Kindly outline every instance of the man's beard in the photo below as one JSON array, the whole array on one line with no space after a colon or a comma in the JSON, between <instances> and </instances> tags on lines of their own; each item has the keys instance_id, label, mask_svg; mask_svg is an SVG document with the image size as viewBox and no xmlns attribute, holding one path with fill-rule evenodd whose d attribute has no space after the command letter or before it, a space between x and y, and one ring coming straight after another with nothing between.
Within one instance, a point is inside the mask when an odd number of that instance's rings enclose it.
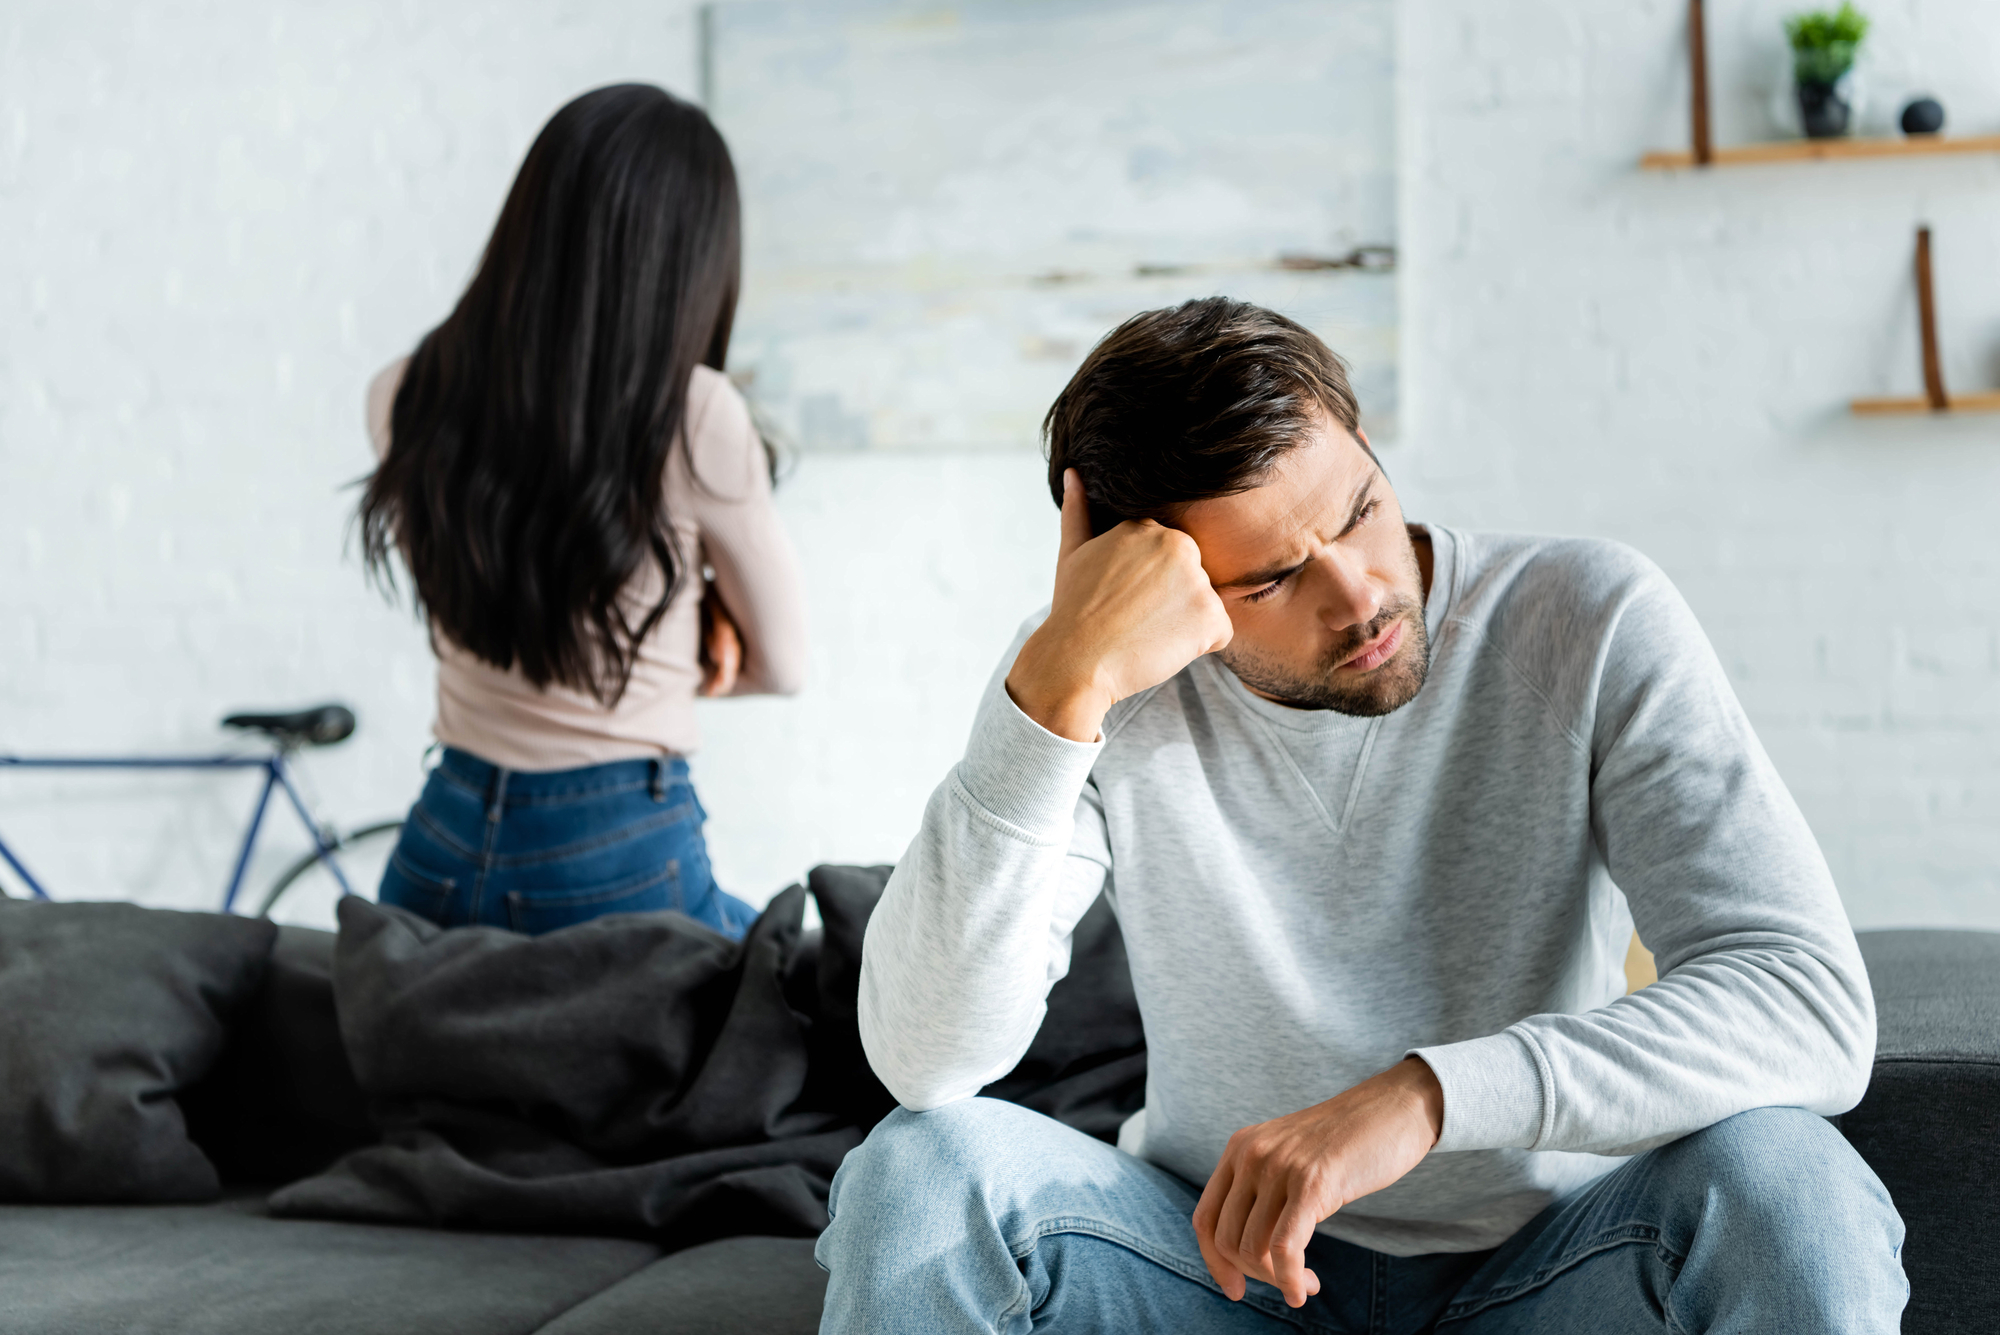
<instances>
[{"instance_id":1,"label":"man's beard","mask_svg":"<svg viewBox=\"0 0 2000 1335\"><path fill-rule=\"evenodd\" d=\"M1355 717L1377 717L1401 708L1416 696L1427 678L1430 648L1421 603L1407 596L1400 597L1364 627L1353 627L1305 674L1228 646L1217 656L1247 686L1278 703L1297 709L1324 709ZM1400 617L1404 624L1403 641L1392 658L1368 673L1344 684L1336 679L1335 670L1386 631Z\"/></svg>"}]
</instances>

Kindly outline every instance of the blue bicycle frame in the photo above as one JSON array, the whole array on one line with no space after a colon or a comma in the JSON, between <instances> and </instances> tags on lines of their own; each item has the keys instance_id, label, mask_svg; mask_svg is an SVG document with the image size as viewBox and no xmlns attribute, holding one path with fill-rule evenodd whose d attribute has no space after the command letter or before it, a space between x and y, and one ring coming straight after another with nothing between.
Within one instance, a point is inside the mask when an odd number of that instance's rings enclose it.
<instances>
[{"instance_id":1,"label":"blue bicycle frame","mask_svg":"<svg viewBox=\"0 0 2000 1335\"><path fill-rule=\"evenodd\" d=\"M204 770L215 769L263 769L265 779L225 893L222 912L232 912L274 788L281 788L312 839L320 861L330 870L344 893L354 893L333 855L334 849L313 820L286 769L283 750L264 755L225 755L182 757L86 758L35 758L0 755L0 767L52 769ZM36 898L49 900L49 894L8 846L0 839L0 856L24 882Z\"/></svg>"}]
</instances>

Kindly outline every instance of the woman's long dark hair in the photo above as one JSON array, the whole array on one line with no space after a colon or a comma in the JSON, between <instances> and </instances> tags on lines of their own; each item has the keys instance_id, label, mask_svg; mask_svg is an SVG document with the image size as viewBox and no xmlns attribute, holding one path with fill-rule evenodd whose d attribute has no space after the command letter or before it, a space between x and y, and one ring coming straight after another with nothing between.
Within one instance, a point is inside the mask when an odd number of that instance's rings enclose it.
<instances>
[{"instance_id":1,"label":"woman's long dark hair","mask_svg":"<svg viewBox=\"0 0 2000 1335\"><path fill-rule=\"evenodd\" d=\"M472 282L451 315L417 345L393 404L389 453L367 483L359 514L369 574L393 586L392 554L400 554L434 628L483 661L520 671L539 688L558 682L613 704L625 690L639 645L657 624L686 571L665 511L664 478L696 363L723 368L739 289L740 207L733 167L724 142L703 111L653 86L632 84L591 91L558 110L528 151ZM648 561L666 577L657 602L639 610L620 601Z\"/></svg>"}]
</instances>

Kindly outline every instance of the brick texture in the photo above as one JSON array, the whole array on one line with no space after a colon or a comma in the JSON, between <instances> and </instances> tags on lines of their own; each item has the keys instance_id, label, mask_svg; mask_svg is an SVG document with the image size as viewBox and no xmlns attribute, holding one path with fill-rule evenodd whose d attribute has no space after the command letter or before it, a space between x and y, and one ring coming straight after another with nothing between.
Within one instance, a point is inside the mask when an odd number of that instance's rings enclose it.
<instances>
[{"instance_id":1,"label":"brick texture","mask_svg":"<svg viewBox=\"0 0 2000 1335\"><path fill-rule=\"evenodd\" d=\"M1409 0L1402 7L1405 430L1386 460L1414 515L1467 526L1611 535L1644 549L1683 587L1822 842L1858 925L2000 922L2000 418L1856 422L1847 397L1917 389L1911 229L1936 227L1948 379L1964 389L2000 383L2000 156L1642 175L1639 151L1686 143L1679 0L1582 7L1545 1ZM348 547L364 380L450 308L521 154L547 113L578 90L626 77L697 88L692 7L607 0L547 6L19 1L0 11L0 749L158 749L211 746L226 708L345 697L363 716L360 736L311 762L326 813L354 820L405 806L420 783L433 679L421 629L365 588ZM814 861L894 859L961 743L977 693L1016 622L1046 596L1056 528L1033 457L810 457L798 463L780 498L808 566L814 634L812 686L798 699L704 705L709 745L697 762L720 876L757 901ZM64 893L212 903L251 795L246 779L0 776L0 827ZM1876 0L1870 128L1918 85L1939 93L1959 133L2000 131L1989 57L2000 44L2000 8L1971 0ZM1750 3L1713 25L1719 139L1768 138L1782 4ZM299 845L282 825L266 869Z\"/></svg>"}]
</instances>

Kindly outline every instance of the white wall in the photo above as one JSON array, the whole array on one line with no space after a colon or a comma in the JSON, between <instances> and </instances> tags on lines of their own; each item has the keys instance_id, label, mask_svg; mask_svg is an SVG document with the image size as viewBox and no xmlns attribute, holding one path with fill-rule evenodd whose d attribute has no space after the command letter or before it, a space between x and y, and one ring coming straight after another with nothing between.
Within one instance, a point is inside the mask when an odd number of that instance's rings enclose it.
<instances>
[{"instance_id":1,"label":"white wall","mask_svg":"<svg viewBox=\"0 0 2000 1335\"><path fill-rule=\"evenodd\" d=\"M1445 523L1619 536L1653 555L1684 587L1825 846L1858 924L2000 922L2000 418L1855 423L1846 397L1916 388L1909 231L1920 216L1937 226L1948 375L1961 388L2000 384L2000 158L1640 175L1639 150L1685 143L1679 0L1611 6L1407 0L1403 8L1405 431L1387 461L1413 513ZM358 705L363 732L313 763L329 814L360 818L407 803L419 783L432 683L421 633L367 590L343 546L353 478L366 466L357 409L365 377L444 313L468 272L520 154L546 114L573 92L621 77L695 89L694 24L688 6L609 0L539 8L461 3L85 4L18 0L0 15L0 749L206 746L225 707L342 696ZM798 700L705 704L709 748L697 762L719 874L759 901L813 861L893 859L961 740L974 697L1016 621L1045 596L1055 530L1034 457L810 457L801 460L780 498L810 570L814 683ZM61 891L194 906L212 901L250 794L246 780L0 777L0 828ZM1880 93L1927 81L1964 131L2000 130L2000 97L1983 79L2000 50L2000 9L1974 0L1877 0ZM1721 138L1760 137L1775 10L1748 4L1715 32Z\"/></svg>"}]
</instances>

